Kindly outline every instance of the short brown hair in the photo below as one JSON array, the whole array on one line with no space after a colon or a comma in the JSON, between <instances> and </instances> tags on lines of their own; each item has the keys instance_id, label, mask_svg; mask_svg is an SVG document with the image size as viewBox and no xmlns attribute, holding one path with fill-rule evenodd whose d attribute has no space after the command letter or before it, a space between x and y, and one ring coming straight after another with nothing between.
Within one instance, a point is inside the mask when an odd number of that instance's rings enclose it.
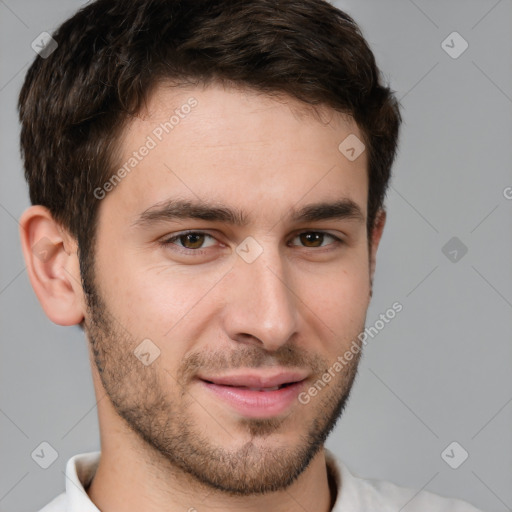
<instances>
[{"instance_id":1,"label":"short brown hair","mask_svg":"<svg viewBox=\"0 0 512 512\"><path fill-rule=\"evenodd\" d=\"M367 150L369 183L367 232L371 232L376 213L382 207L396 151L401 118L398 104L391 90L383 85L373 54L353 19L324 0L98 0L82 8L52 34L59 47L46 58L37 57L28 71L20 93L21 149L32 203L46 206L56 220L77 239L82 274L91 260L99 202L93 191L104 183L116 168L120 137L127 120L139 111L154 87L163 81L195 85L213 82L228 82L267 94L285 94L312 106L326 106L352 116L361 130Z\"/></svg>"}]
</instances>

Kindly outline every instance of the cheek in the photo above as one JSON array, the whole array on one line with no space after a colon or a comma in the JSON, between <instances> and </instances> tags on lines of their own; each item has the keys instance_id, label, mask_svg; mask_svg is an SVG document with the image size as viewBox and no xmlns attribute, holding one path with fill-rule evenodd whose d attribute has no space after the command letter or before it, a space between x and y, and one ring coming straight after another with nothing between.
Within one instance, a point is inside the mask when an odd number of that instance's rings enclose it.
<instances>
[{"instance_id":1,"label":"cheek","mask_svg":"<svg viewBox=\"0 0 512 512\"><path fill-rule=\"evenodd\" d=\"M341 265L333 266L329 272L315 276L310 285L306 284L302 286L301 298L305 305L312 310L331 332L342 338L357 336L364 323L370 298L370 289L368 265L364 255L352 265Z\"/></svg>"},{"instance_id":2,"label":"cheek","mask_svg":"<svg viewBox=\"0 0 512 512\"><path fill-rule=\"evenodd\" d=\"M195 275L189 272L185 273L166 265L158 267L145 267L135 261L130 263L119 264L108 280L109 291L108 295L112 300L113 313L116 314L130 332L139 337L160 340L165 344L184 329L190 329L190 321L195 325L197 320L197 312L201 310L207 301L203 300L209 293L218 281L222 273L204 273L200 275Z\"/></svg>"},{"instance_id":3,"label":"cheek","mask_svg":"<svg viewBox=\"0 0 512 512\"><path fill-rule=\"evenodd\" d=\"M352 318L357 318L365 314L368 306L369 294L369 286L368 279L353 279L342 274L337 276L332 276L321 289L316 289L310 296L309 302L325 316L333 319L335 323L345 323Z\"/></svg>"}]
</instances>

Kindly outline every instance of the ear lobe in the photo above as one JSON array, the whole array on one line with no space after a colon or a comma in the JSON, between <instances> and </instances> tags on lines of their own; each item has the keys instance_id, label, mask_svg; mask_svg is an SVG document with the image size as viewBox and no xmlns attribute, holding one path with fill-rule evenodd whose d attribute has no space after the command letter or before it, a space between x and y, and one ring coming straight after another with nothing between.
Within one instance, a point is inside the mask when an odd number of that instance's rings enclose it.
<instances>
[{"instance_id":1,"label":"ear lobe","mask_svg":"<svg viewBox=\"0 0 512 512\"><path fill-rule=\"evenodd\" d=\"M47 208L39 205L35 205L28 208L20 218L20 235L23 252L29 278L40 303L49 319L59 325L67 326L79 324L84 317L84 304L77 253L77 245L75 240L55 221Z\"/></svg>"},{"instance_id":2,"label":"ear lobe","mask_svg":"<svg viewBox=\"0 0 512 512\"><path fill-rule=\"evenodd\" d=\"M386 211L382 208L378 210L376 215L372 231L370 235L371 237L370 260L370 281L373 285L373 279L375 271L376 265L376 257L377 251L383 232L386 220ZM371 292L372 295L372 289Z\"/></svg>"}]
</instances>

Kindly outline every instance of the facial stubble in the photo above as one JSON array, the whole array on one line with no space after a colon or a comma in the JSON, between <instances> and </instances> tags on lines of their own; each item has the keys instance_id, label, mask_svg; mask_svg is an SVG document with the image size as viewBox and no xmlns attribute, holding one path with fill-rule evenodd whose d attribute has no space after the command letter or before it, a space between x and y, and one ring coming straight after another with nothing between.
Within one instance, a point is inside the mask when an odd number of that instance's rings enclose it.
<instances>
[{"instance_id":1,"label":"facial stubble","mask_svg":"<svg viewBox=\"0 0 512 512\"><path fill-rule=\"evenodd\" d=\"M238 446L240 431L250 438L242 445L232 449L207 436L213 430L198 424L189 410L201 408L208 413L207 404L201 404L189 391L191 379L200 368L215 373L241 367L262 367L270 358L282 366L309 369L316 382L327 371L328 362L293 345L288 344L271 353L257 347L242 346L227 356L223 353L194 352L183 358L175 377L170 373L161 357L146 367L134 354L134 349L140 342L113 316L92 280L88 280L87 289L88 317L84 323L96 367L104 389L116 412L139 441L143 457L155 470L160 480L166 469L169 475L179 472L186 474L202 486L235 496L257 495L286 489L301 475L321 448L340 417L347 403L357 372L360 350L335 380L306 405L297 403L290 412L291 417L283 416L265 419L239 418L235 426L228 418L208 415L208 419L224 430L227 438ZM315 412L294 446L277 446L273 442L264 443L291 422L302 426L303 408L314 408ZM174 397L165 391L169 388L169 380L174 384Z\"/></svg>"}]
</instances>

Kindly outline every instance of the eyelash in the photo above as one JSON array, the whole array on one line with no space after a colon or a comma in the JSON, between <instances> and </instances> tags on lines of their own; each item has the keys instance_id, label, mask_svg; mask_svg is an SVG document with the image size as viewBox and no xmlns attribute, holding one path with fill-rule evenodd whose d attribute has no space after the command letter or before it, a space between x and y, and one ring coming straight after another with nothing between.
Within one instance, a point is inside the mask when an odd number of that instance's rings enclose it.
<instances>
[{"instance_id":1,"label":"eyelash","mask_svg":"<svg viewBox=\"0 0 512 512\"><path fill-rule=\"evenodd\" d=\"M179 246L174 242L180 239L180 238L190 234L201 235L215 239L214 236L202 231L185 231L172 236L159 242L161 246L168 248L170 246L174 245L179 249L171 249L177 252L189 255L204 255L204 252L210 247L204 248L191 249ZM303 234L312 234L310 233L326 235L335 241L327 246L313 247L302 247L305 249L315 249L319 252L323 252L326 250L331 250L345 243L343 240L336 236L323 231L313 231L303 231L296 234L292 239L292 240ZM329 246L335 246L333 247L327 247ZM324 251L320 251L322 248Z\"/></svg>"}]
</instances>

